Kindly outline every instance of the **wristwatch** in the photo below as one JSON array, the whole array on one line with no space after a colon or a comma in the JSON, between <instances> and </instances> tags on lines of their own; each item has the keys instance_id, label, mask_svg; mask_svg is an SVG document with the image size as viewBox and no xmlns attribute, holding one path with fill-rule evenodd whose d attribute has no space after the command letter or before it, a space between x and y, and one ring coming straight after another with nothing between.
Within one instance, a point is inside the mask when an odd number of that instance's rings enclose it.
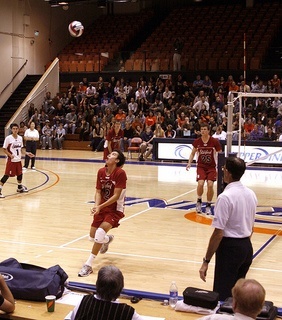
<instances>
[{"instance_id":1,"label":"wristwatch","mask_svg":"<svg viewBox=\"0 0 282 320\"><path fill-rule=\"evenodd\" d=\"M203 263L207 263L207 264L211 261L209 260L204 257L203 259Z\"/></svg>"}]
</instances>

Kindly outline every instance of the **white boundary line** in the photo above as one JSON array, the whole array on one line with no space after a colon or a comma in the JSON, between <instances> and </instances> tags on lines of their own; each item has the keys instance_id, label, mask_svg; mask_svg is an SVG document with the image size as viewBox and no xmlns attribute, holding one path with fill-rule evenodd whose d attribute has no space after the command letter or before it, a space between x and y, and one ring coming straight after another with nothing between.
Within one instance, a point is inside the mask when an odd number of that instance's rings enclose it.
<instances>
[{"instance_id":1,"label":"white boundary line","mask_svg":"<svg viewBox=\"0 0 282 320\"><path fill-rule=\"evenodd\" d=\"M202 262L192 260L178 259L173 258L161 257L145 255L132 254L108 251L108 253L107 254L119 256L136 257L136 258L153 260L166 261L170 261L188 263L192 263L198 265L200 265ZM0 242L14 244L22 244L30 246L45 247L56 249L63 249L77 251L89 252L89 249L71 248L66 247L62 246L57 246L41 244L28 243L24 243L16 241L10 241L0 240ZM271 272L282 273L282 270L278 269L274 269L262 268L251 267L250 269L256 270L259 271L264 271ZM45 254L43 253L40 255L35 256L35 258L39 258L43 256ZM51 253L55 250L49 250L45 252L47 253ZM210 265L214 265L213 261ZM26 263L29 261L27 260L24 262Z\"/></svg>"}]
</instances>

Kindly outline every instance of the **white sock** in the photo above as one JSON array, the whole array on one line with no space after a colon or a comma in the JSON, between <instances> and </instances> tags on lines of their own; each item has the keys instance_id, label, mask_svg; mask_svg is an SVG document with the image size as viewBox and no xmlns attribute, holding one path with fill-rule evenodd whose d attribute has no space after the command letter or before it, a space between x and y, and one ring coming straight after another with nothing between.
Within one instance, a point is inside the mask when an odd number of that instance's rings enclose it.
<instances>
[{"instance_id":1,"label":"white sock","mask_svg":"<svg viewBox=\"0 0 282 320\"><path fill-rule=\"evenodd\" d=\"M92 266L92 262L93 264L95 257L96 259L96 255L95 255L91 253L88 259L85 263L87 265Z\"/></svg>"}]
</instances>

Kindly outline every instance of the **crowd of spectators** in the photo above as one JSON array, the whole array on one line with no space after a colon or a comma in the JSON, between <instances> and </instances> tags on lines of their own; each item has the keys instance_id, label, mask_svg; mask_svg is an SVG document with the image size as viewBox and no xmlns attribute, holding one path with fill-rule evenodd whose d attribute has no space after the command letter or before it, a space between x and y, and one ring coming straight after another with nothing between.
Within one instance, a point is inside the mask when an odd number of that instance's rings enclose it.
<instances>
[{"instance_id":1,"label":"crowd of spectators","mask_svg":"<svg viewBox=\"0 0 282 320\"><path fill-rule=\"evenodd\" d=\"M41 148L46 149L52 149L56 138L55 148L61 149L63 139L65 134L79 134L79 140L88 141L93 151L102 151L109 131L115 122L120 122L124 135L120 144L121 151L126 151L132 138L138 136L142 138L148 126L154 137L164 136L168 138L183 137L198 138L200 133L200 123L205 122L210 124L211 134L220 139L226 139L227 125L227 117L231 116L233 125L233 140L238 139L238 130L241 122L242 139L249 140L263 140L276 141L282 138L282 100L278 98L244 98L242 112L239 112L239 102L236 101L232 115L227 114L227 97L229 91L236 91L260 93L282 93L280 78L275 74L272 79L265 81L256 76L249 84L241 77L237 80L231 75L225 80L222 76L217 82L213 82L208 75L203 78L199 74L191 84L179 74L174 82L170 77L158 79L141 77L137 83L131 83L123 78L118 79L111 77L107 82L100 76L96 82L89 82L85 77L77 86L71 81L66 91L59 96L52 97L51 93L47 92L43 102L38 108L31 104L29 110L29 123L21 123L20 134L33 121L40 133ZM147 156L152 152L148 149Z\"/></svg>"}]
</instances>

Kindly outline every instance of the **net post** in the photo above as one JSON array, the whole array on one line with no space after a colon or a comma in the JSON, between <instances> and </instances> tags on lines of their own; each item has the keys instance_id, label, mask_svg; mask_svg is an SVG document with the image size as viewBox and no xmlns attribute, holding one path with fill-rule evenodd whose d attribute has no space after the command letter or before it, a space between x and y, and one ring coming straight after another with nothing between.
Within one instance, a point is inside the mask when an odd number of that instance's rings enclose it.
<instances>
[{"instance_id":1,"label":"net post","mask_svg":"<svg viewBox=\"0 0 282 320\"><path fill-rule=\"evenodd\" d=\"M233 129L233 93L230 91L228 94L228 101L227 105L228 109L227 114L227 154L231 152L232 141Z\"/></svg>"},{"instance_id":2,"label":"net post","mask_svg":"<svg viewBox=\"0 0 282 320\"><path fill-rule=\"evenodd\" d=\"M224 181L223 166L224 168L225 162L225 153L223 152L219 152L218 154L218 158L217 183L217 196L221 193L222 193L226 186L226 184ZM237 157L237 153L235 152L231 152L227 155L230 157Z\"/></svg>"},{"instance_id":3,"label":"net post","mask_svg":"<svg viewBox=\"0 0 282 320\"><path fill-rule=\"evenodd\" d=\"M224 187L223 172L223 167L225 163L225 153L223 152L219 152L218 155L217 176L217 196L223 191L225 186Z\"/></svg>"}]
</instances>

